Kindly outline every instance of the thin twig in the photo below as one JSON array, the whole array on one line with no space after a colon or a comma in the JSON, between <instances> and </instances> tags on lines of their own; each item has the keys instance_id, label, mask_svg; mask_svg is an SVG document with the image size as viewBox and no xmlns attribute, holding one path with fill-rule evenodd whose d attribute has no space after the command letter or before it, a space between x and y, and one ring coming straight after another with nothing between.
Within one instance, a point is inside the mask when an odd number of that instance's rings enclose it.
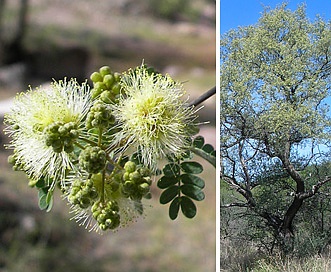
<instances>
[{"instance_id":1,"label":"thin twig","mask_svg":"<svg viewBox=\"0 0 331 272\"><path fill-rule=\"evenodd\" d=\"M208 91L204 93L196 99L188 104L190 105L188 106L196 106L203 102L215 94L216 94L216 86L215 86L209 90Z\"/></svg>"}]
</instances>

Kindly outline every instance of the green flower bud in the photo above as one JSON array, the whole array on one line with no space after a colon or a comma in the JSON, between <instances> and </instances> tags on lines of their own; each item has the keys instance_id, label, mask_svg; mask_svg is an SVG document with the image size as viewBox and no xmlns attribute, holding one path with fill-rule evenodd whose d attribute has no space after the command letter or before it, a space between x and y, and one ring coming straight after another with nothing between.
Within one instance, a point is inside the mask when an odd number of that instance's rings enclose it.
<instances>
[{"instance_id":1,"label":"green flower bud","mask_svg":"<svg viewBox=\"0 0 331 272\"><path fill-rule=\"evenodd\" d=\"M115 98L113 94L108 90L107 91L103 91L101 94L100 99L105 103L109 104L113 101L114 101Z\"/></svg>"},{"instance_id":2,"label":"green flower bud","mask_svg":"<svg viewBox=\"0 0 331 272\"><path fill-rule=\"evenodd\" d=\"M142 177L149 177L151 174L149 169L147 168L142 168L138 169L138 171Z\"/></svg>"},{"instance_id":3,"label":"green flower bud","mask_svg":"<svg viewBox=\"0 0 331 272\"><path fill-rule=\"evenodd\" d=\"M98 82L94 84L94 89L98 90L100 93L108 88L106 86L103 82Z\"/></svg>"},{"instance_id":4,"label":"green flower bud","mask_svg":"<svg viewBox=\"0 0 331 272\"><path fill-rule=\"evenodd\" d=\"M142 178L143 182L147 183L149 186L152 184L152 180L150 176L146 176L148 177L144 177Z\"/></svg>"},{"instance_id":5,"label":"green flower bud","mask_svg":"<svg viewBox=\"0 0 331 272\"><path fill-rule=\"evenodd\" d=\"M111 124L113 124L115 120L113 116L112 115L110 106L106 104L101 101L97 101L91 108L89 113L88 113L86 121L86 125L87 129L90 129L94 127L98 128L107 127Z\"/></svg>"},{"instance_id":6,"label":"green flower bud","mask_svg":"<svg viewBox=\"0 0 331 272\"><path fill-rule=\"evenodd\" d=\"M125 182L123 186L124 191L125 191L129 193L134 192L136 188L135 183L132 181L129 180Z\"/></svg>"},{"instance_id":7,"label":"green flower bud","mask_svg":"<svg viewBox=\"0 0 331 272\"><path fill-rule=\"evenodd\" d=\"M8 163L12 165L15 165L16 163L16 157L13 153L12 155L9 155L7 161L8 159Z\"/></svg>"},{"instance_id":8,"label":"green flower bud","mask_svg":"<svg viewBox=\"0 0 331 272\"><path fill-rule=\"evenodd\" d=\"M98 197L98 194L96 189L93 185L93 181L89 180L85 181L77 179L72 184L71 190L69 195L68 198L69 202L73 204L74 205L78 205L81 209L85 209L91 206L95 202Z\"/></svg>"},{"instance_id":9,"label":"green flower bud","mask_svg":"<svg viewBox=\"0 0 331 272\"><path fill-rule=\"evenodd\" d=\"M45 136L45 144L48 146L52 146L54 152L59 153L63 151L67 152L68 153L73 152L74 148L73 144L75 139L79 138L79 132L77 129L77 125L73 122L71 122L63 124L59 122L54 122L45 128L44 132Z\"/></svg>"},{"instance_id":10,"label":"green flower bud","mask_svg":"<svg viewBox=\"0 0 331 272\"><path fill-rule=\"evenodd\" d=\"M79 163L81 167L89 173L95 174L99 172L104 168L106 164L107 158L106 152L99 147L97 146L91 147L93 146L88 146L80 153L79 158Z\"/></svg>"},{"instance_id":11,"label":"green flower bud","mask_svg":"<svg viewBox=\"0 0 331 272\"><path fill-rule=\"evenodd\" d=\"M129 172L125 172L123 175L123 181L131 180L130 179L130 175L129 177L130 173Z\"/></svg>"},{"instance_id":12,"label":"green flower bud","mask_svg":"<svg viewBox=\"0 0 331 272\"><path fill-rule=\"evenodd\" d=\"M91 202L89 198L87 197L82 197L80 201L79 206L83 209L88 208L91 204Z\"/></svg>"},{"instance_id":13,"label":"green flower bud","mask_svg":"<svg viewBox=\"0 0 331 272\"><path fill-rule=\"evenodd\" d=\"M143 195L147 194L149 191L150 187L148 183L143 183L138 186L139 192Z\"/></svg>"},{"instance_id":14,"label":"green flower bud","mask_svg":"<svg viewBox=\"0 0 331 272\"><path fill-rule=\"evenodd\" d=\"M137 171L133 171L135 172L130 173L129 178L130 176L130 180L137 182L138 181L141 179L141 176L139 172Z\"/></svg>"},{"instance_id":15,"label":"green flower bud","mask_svg":"<svg viewBox=\"0 0 331 272\"><path fill-rule=\"evenodd\" d=\"M91 209L93 217L95 218L101 230L113 229L117 228L120 224L119 206L118 205L116 201L110 201L106 203L96 202Z\"/></svg>"},{"instance_id":16,"label":"green flower bud","mask_svg":"<svg viewBox=\"0 0 331 272\"><path fill-rule=\"evenodd\" d=\"M70 145L68 144L69 145L64 145L64 146L63 150L67 153L70 153L74 151L74 147L71 143Z\"/></svg>"},{"instance_id":17,"label":"green flower bud","mask_svg":"<svg viewBox=\"0 0 331 272\"><path fill-rule=\"evenodd\" d=\"M124 168L126 172L131 173L135 171L136 169L136 165L133 161L129 161L125 163Z\"/></svg>"},{"instance_id":18,"label":"green flower bud","mask_svg":"<svg viewBox=\"0 0 331 272\"><path fill-rule=\"evenodd\" d=\"M121 78L121 74L117 72L115 72L114 75L115 81L118 82L119 82Z\"/></svg>"},{"instance_id":19,"label":"green flower bud","mask_svg":"<svg viewBox=\"0 0 331 272\"><path fill-rule=\"evenodd\" d=\"M112 86L112 91L114 95L116 95L120 93L121 88L120 84L116 83Z\"/></svg>"},{"instance_id":20,"label":"green flower bud","mask_svg":"<svg viewBox=\"0 0 331 272\"><path fill-rule=\"evenodd\" d=\"M102 77L107 76L105 75L111 74L111 71L109 66L104 66L100 68L99 71Z\"/></svg>"},{"instance_id":21,"label":"green flower bud","mask_svg":"<svg viewBox=\"0 0 331 272\"><path fill-rule=\"evenodd\" d=\"M104 76L103 81L105 85L106 85L108 89L111 89L112 86L115 81L115 79L113 75L112 74L108 74Z\"/></svg>"},{"instance_id":22,"label":"green flower bud","mask_svg":"<svg viewBox=\"0 0 331 272\"><path fill-rule=\"evenodd\" d=\"M104 90L100 89L96 89L94 87L91 91L91 95L92 99L96 99L102 92Z\"/></svg>"},{"instance_id":23,"label":"green flower bud","mask_svg":"<svg viewBox=\"0 0 331 272\"><path fill-rule=\"evenodd\" d=\"M95 83L103 80L103 79L100 73L96 72L93 72L90 77L91 80Z\"/></svg>"}]
</instances>

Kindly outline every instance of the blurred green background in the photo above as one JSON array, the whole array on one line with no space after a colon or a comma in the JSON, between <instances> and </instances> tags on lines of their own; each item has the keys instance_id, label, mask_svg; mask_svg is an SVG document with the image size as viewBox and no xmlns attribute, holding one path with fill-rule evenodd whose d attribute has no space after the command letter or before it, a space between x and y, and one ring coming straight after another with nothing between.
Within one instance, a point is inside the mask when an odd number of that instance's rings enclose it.
<instances>
[{"instance_id":1,"label":"blurred green background","mask_svg":"<svg viewBox=\"0 0 331 272\"><path fill-rule=\"evenodd\" d=\"M168 73L176 80L182 81L192 100L215 85L216 42L215 31L215 1L207 0L111 0L107 1L71 0L0 0L0 111L1 115L0 154L0 271L136 271L215 271L216 254L215 227L216 210L215 203L216 199L215 168L201 161L206 169L202 175L206 183L206 199L198 204L198 215L192 220L181 217L174 221L169 220L167 206L161 206L158 202L160 191L153 184L153 199L146 202L146 216L124 229L102 235L90 233L70 220L69 207L56 195L54 208L49 214L39 210L37 203L37 192L27 186L27 181L22 173L14 172L7 163L7 156L11 153L2 146L9 141L2 131L3 114L7 109L13 96L31 86L35 87L63 77L75 77L82 82L94 71L103 65L108 65L115 71L121 72L129 68L140 65L142 61L163 73ZM204 103L205 107L200 110L201 121L210 121L209 125L202 125L201 133L209 143L215 146L215 96Z\"/></svg>"}]
</instances>

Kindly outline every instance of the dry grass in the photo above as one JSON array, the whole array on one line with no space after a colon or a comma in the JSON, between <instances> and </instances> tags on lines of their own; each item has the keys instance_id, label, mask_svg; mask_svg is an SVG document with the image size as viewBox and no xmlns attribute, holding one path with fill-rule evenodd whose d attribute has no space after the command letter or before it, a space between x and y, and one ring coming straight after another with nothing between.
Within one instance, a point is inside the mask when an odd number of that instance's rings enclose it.
<instances>
[{"instance_id":1,"label":"dry grass","mask_svg":"<svg viewBox=\"0 0 331 272\"><path fill-rule=\"evenodd\" d=\"M325 251L323 254L313 254L308 257L298 257L290 256L284 257L277 253L270 255L261 252L255 247L253 242L224 238L226 239L221 239L220 249L221 267L222 272L299 272L327 272L331 271L331 253L330 249Z\"/></svg>"},{"instance_id":2,"label":"dry grass","mask_svg":"<svg viewBox=\"0 0 331 272\"><path fill-rule=\"evenodd\" d=\"M280 271L285 272L295 272L299 271L320 272L327 272L331 271L331 262L330 255L323 256L317 255L307 258L300 259L292 258L286 258L285 260L277 256L272 258L269 260L265 259L258 261L254 268L248 271L255 272L276 272Z\"/></svg>"}]
</instances>

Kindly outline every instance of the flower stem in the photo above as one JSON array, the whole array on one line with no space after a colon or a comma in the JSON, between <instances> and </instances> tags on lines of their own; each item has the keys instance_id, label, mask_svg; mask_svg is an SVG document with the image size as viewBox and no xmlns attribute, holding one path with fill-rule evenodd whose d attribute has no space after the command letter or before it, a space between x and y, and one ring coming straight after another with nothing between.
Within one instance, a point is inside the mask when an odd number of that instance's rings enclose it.
<instances>
[{"instance_id":1,"label":"flower stem","mask_svg":"<svg viewBox=\"0 0 331 272\"><path fill-rule=\"evenodd\" d=\"M200 104L211 97L212 96L216 94L216 86L215 86L209 90L208 91L204 93L196 99L189 103L189 106L196 106Z\"/></svg>"},{"instance_id":2,"label":"flower stem","mask_svg":"<svg viewBox=\"0 0 331 272\"><path fill-rule=\"evenodd\" d=\"M105 194L105 190L104 192L105 188L105 170L106 172L105 168L102 172L102 176L101 191L101 195L100 199L101 203L104 203L105 197L104 198Z\"/></svg>"},{"instance_id":3,"label":"flower stem","mask_svg":"<svg viewBox=\"0 0 331 272\"><path fill-rule=\"evenodd\" d=\"M98 145L100 148L102 141L102 135L103 129L101 128L99 128L98 139Z\"/></svg>"},{"instance_id":4,"label":"flower stem","mask_svg":"<svg viewBox=\"0 0 331 272\"><path fill-rule=\"evenodd\" d=\"M83 137L79 137L79 139L87 143L93 145L91 146L96 146L97 144L97 143L91 140L87 139Z\"/></svg>"},{"instance_id":5,"label":"flower stem","mask_svg":"<svg viewBox=\"0 0 331 272\"><path fill-rule=\"evenodd\" d=\"M81 149L84 150L85 148L85 147L76 141L75 140L74 145L75 145Z\"/></svg>"}]
</instances>

